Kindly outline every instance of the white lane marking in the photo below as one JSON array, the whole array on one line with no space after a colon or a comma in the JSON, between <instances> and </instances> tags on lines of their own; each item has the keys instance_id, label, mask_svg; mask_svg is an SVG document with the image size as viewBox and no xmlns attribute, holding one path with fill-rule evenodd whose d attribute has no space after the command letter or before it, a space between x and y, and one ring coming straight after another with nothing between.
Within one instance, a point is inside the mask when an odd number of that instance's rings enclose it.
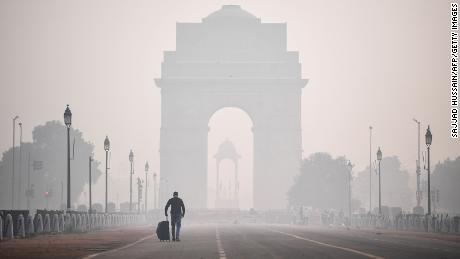
<instances>
[{"instance_id":1,"label":"white lane marking","mask_svg":"<svg viewBox=\"0 0 460 259\"><path fill-rule=\"evenodd\" d=\"M350 252L364 256L375 259L383 259L385 258L381 257L371 254L367 253L357 250L345 247L338 246L320 242L318 241L306 238L292 234L284 232L271 229L267 229L270 231L285 235L298 239L302 240L321 245L338 249Z\"/></svg>"},{"instance_id":2,"label":"white lane marking","mask_svg":"<svg viewBox=\"0 0 460 259\"><path fill-rule=\"evenodd\" d=\"M216 239L219 256L219 259L226 259L226 255L222 245L222 242L221 241L219 231L217 226L216 229Z\"/></svg>"},{"instance_id":3,"label":"white lane marking","mask_svg":"<svg viewBox=\"0 0 460 259\"><path fill-rule=\"evenodd\" d=\"M133 246L137 244L146 240L146 239L153 238L153 235L148 235L150 236L146 236L132 243L126 245L122 247L117 248L110 250L98 253L92 254L82 258L83 259L90 259L100 255L110 253L119 251Z\"/></svg>"}]
</instances>

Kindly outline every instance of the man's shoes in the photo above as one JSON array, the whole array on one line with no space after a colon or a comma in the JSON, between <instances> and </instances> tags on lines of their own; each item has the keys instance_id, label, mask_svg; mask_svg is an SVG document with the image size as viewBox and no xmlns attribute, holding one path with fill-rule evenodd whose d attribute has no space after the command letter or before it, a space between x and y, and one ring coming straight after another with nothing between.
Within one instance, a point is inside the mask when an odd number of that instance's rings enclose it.
<instances>
[{"instance_id":1,"label":"man's shoes","mask_svg":"<svg viewBox=\"0 0 460 259\"><path fill-rule=\"evenodd\" d=\"M176 241L175 237L174 239L173 237L172 241Z\"/></svg>"},{"instance_id":2,"label":"man's shoes","mask_svg":"<svg viewBox=\"0 0 460 259\"><path fill-rule=\"evenodd\" d=\"M176 239L177 242L181 242L180 241L179 237L178 239Z\"/></svg>"}]
</instances>

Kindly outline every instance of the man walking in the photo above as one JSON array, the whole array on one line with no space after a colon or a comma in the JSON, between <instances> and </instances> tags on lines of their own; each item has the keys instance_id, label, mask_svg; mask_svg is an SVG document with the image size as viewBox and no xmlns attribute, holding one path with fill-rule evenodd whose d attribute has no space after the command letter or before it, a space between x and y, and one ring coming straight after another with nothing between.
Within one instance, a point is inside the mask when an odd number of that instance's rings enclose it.
<instances>
[{"instance_id":1,"label":"man walking","mask_svg":"<svg viewBox=\"0 0 460 259\"><path fill-rule=\"evenodd\" d=\"M171 207L171 218L172 236L172 240L175 241L180 241L180 237L179 239L180 234L181 222L182 217L184 217L185 213L185 207L183 201L178 197L178 193L177 191L173 193L173 198L169 199L165 207L165 216L168 217L168 209L170 205Z\"/></svg>"}]
</instances>

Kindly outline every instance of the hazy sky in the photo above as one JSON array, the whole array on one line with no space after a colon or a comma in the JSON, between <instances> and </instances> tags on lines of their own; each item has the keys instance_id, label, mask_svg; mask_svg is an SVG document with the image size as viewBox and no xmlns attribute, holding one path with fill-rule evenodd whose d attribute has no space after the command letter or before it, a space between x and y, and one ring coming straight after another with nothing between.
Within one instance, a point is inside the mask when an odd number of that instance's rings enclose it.
<instances>
[{"instance_id":1,"label":"hazy sky","mask_svg":"<svg viewBox=\"0 0 460 259\"><path fill-rule=\"evenodd\" d=\"M432 158L435 162L460 155L460 140L450 139L449 86L450 1L400 1L334 0L328 1L260 0L238 1L186 0L154 1L142 0L124 1L92 0L68 1L0 0L0 150L5 151L12 143L12 118L18 114L24 125L24 141L30 141L32 127L50 120L62 120L65 104L70 104L73 114L73 126L84 132L84 137L96 144L96 159L104 161L103 142L107 133L112 143L111 181L117 182L121 201L126 190L122 180L128 177L129 168L128 157L129 149L134 149L137 173L143 172L143 165L147 159L154 171L159 169L160 89L155 86L153 79L160 77L164 50L175 50L175 22L197 22L224 4L238 4L265 22L287 23L288 50L299 51L303 77L311 80L302 92L303 157L315 152L330 152L333 156L344 155L350 158L359 171L369 164L369 125L373 125L373 154L380 145L384 155L399 155L404 166L413 174L416 157L416 124L412 121L414 117L422 121L422 137L429 122L433 133ZM230 110L224 112L219 121L242 121L241 130L251 124L243 114ZM222 130L209 145L215 149L229 135ZM252 143L234 143L245 155L252 147ZM252 177L248 173L241 179L249 183ZM245 168L251 168L252 162L246 161Z\"/></svg>"}]
</instances>

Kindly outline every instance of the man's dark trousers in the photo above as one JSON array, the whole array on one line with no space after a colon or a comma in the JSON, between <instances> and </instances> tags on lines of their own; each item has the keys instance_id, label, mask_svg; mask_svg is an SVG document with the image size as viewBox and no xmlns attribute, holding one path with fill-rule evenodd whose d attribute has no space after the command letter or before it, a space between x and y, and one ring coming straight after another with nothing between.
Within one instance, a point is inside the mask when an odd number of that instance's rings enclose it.
<instances>
[{"instance_id":1,"label":"man's dark trousers","mask_svg":"<svg viewBox=\"0 0 460 259\"><path fill-rule=\"evenodd\" d=\"M182 215L180 214L171 214L171 220L172 234L173 240L178 240L180 235L181 223Z\"/></svg>"}]
</instances>

